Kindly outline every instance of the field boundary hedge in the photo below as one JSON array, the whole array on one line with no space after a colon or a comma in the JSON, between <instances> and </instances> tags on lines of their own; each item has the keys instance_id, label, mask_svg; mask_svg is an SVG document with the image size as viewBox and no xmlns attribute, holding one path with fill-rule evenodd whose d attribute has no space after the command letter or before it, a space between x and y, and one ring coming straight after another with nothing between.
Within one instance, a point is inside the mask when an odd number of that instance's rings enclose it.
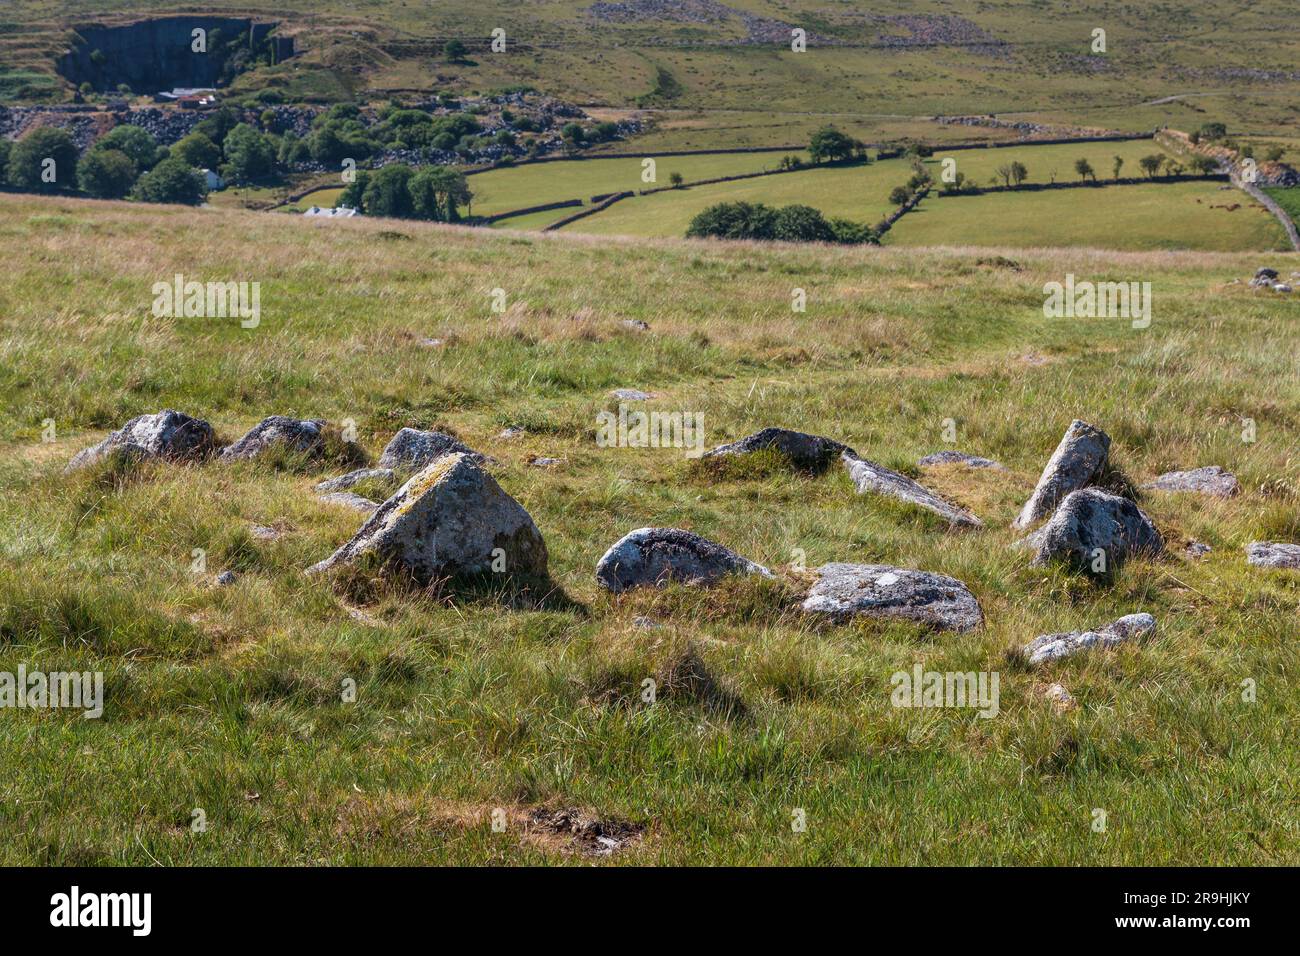
<instances>
[{"instance_id":1,"label":"field boundary hedge","mask_svg":"<svg viewBox=\"0 0 1300 956\"><path fill-rule=\"evenodd\" d=\"M1020 185L979 187L969 190L946 192L939 190L938 195L944 198L981 195L988 193L995 193L1084 188L1103 188L1107 186L1124 186L1197 181L1211 181L1228 182L1229 178L1227 174L1212 173L1208 174L1182 174L1150 178L1140 177L1127 177L1119 179L1108 179L1092 181L1073 181L1050 183L1025 183Z\"/></svg>"},{"instance_id":2,"label":"field boundary hedge","mask_svg":"<svg viewBox=\"0 0 1300 956\"><path fill-rule=\"evenodd\" d=\"M584 201L579 198L574 198L507 211L489 216L481 217L484 223L493 223L505 219L534 213L575 206L582 206Z\"/></svg>"},{"instance_id":3,"label":"field boundary hedge","mask_svg":"<svg viewBox=\"0 0 1300 956\"><path fill-rule=\"evenodd\" d=\"M612 194L602 201L577 213L563 218L543 228L543 232L555 231L571 223L595 214L623 199L632 197L636 194L631 191L625 191Z\"/></svg>"},{"instance_id":4,"label":"field boundary hedge","mask_svg":"<svg viewBox=\"0 0 1300 956\"><path fill-rule=\"evenodd\" d=\"M884 235L904 215L916 207L931 191L930 187L926 186L915 194L889 214L876 226L875 231L877 238Z\"/></svg>"}]
</instances>

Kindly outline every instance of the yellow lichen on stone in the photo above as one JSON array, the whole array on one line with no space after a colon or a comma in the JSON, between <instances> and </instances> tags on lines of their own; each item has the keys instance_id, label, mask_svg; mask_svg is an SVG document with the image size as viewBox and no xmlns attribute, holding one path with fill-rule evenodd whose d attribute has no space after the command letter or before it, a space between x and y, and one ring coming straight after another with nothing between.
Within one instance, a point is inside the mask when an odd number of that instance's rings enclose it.
<instances>
[{"instance_id":1,"label":"yellow lichen on stone","mask_svg":"<svg viewBox=\"0 0 1300 956\"><path fill-rule=\"evenodd\" d=\"M427 466L424 470L409 481L405 489L405 500L396 511L397 516L404 515L431 489L441 481L460 461L466 457L464 453L454 453L438 459Z\"/></svg>"}]
</instances>

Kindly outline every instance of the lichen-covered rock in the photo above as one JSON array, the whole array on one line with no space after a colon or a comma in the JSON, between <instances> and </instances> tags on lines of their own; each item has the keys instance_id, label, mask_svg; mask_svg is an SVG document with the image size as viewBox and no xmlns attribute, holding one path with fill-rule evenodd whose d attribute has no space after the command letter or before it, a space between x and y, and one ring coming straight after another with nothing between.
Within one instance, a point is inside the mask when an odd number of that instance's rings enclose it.
<instances>
[{"instance_id":1,"label":"lichen-covered rock","mask_svg":"<svg viewBox=\"0 0 1300 956\"><path fill-rule=\"evenodd\" d=\"M737 441L717 447L705 453L704 458L750 454L772 449L788 459L794 467L804 471L817 472L825 470L844 452L853 452L848 446L828 438L782 428L769 427Z\"/></svg>"},{"instance_id":2,"label":"lichen-covered rock","mask_svg":"<svg viewBox=\"0 0 1300 956\"><path fill-rule=\"evenodd\" d=\"M1080 631L1042 635L1023 647L1022 654L1032 666L1069 656L1096 647L1107 648L1154 631L1156 621L1149 613L1139 613L1124 616L1096 630Z\"/></svg>"},{"instance_id":3,"label":"lichen-covered rock","mask_svg":"<svg viewBox=\"0 0 1300 956\"><path fill-rule=\"evenodd\" d=\"M362 496L348 491L325 493L319 496L322 502L340 505L364 513L371 513L379 507L378 503Z\"/></svg>"},{"instance_id":4,"label":"lichen-covered rock","mask_svg":"<svg viewBox=\"0 0 1300 956\"><path fill-rule=\"evenodd\" d=\"M1246 550L1248 563L1255 566L1279 569L1300 570L1300 544L1261 541L1248 544Z\"/></svg>"},{"instance_id":5,"label":"lichen-covered rock","mask_svg":"<svg viewBox=\"0 0 1300 956\"><path fill-rule=\"evenodd\" d=\"M1190 491L1223 498L1231 497L1239 493L1239 485L1235 476L1218 465L1203 467L1191 470L1171 472L1161 475L1143 487L1150 489L1165 491Z\"/></svg>"},{"instance_id":6,"label":"lichen-covered rock","mask_svg":"<svg viewBox=\"0 0 1300 956\"><path fill-rule=\"evenodd\" d=\"M731 574L758 574L771 577L770 571L723 546L688 531L671 528L642 528L630 532L609 548L597 564L596 579L601 586L615 593L642 586L660 587L672 582L708 586Z\"/></svg>"},{"instance_id":7,"label":"lichen-covered rock","mask_svg":"<svg viewBox=\"0 0 1300 956\"><path fill-rule=\"evenodd\" d=\"M98 462L115 450L133 446L128 451L132 456L142 458L157 457L172 461L184 461L202 458L215 449L215 435L210 423L167 408L159 413L137 416L93 446L84 449L72 458L65 470L70 472Z\"/></svg>"},{"instance_id":8,"label":"lichen-covered rock","mask_svg":"<svg viewBox=\"0 0 1300 956\"><path fill-rule=\"evenodd\" d=\"M635 388L619 388L613 390L609 393L611 397L624 401L646 401L656 396Z\"/></svg>"},{"instance_id":9,"label":"lichen-covered rock","mask_svg":"<svg viewBox=\"0 0 1300 956\"><path fill-rule=\"evenodd\" d=\"M282 450L311 457L317 457L324 452L324 420L302 420L277 415L265 418L237 441L221 450L221 458L228 460L252 459L273 450Z\"/></svg>"},{"instance_id":10,"label":"lichen-covered rock","mask_svg":"<svg viewBox=\"0 0 1300 956\"><path fill-rule=\"evenodd\" d=\"M496 570L511 575L544 576L547 568L547 551L541 534L529 513L466 453L455 453L436 460L417 473L371 515L351 539L328 558L307 570L309 574L324 571L354 561L365 554L374 554L386 567L401 569L422 585L441 579Z\"/></svg>"},{"instance_id":11,"label":"lichen-covered rock","mask_svg":"<svg viewBox=\"0 0 1300 956\"><path fill-rule=\"evenodd\" d=\"M321 494L347 491L363 481L372 480L392 480L395 476L395 472L389 468L365 468L355 470L346 474L322 481L316 484L315 490Z\"/></svg>"},{"instance_id":12,"label":"lichen-covered rock","mask_svg":"<svg viewBox=\"0 0 1300 956\"><path fill-rule=\"evenodd\" d=\"M978 517L941 497L908 477L877 464L857 457L851 453L845 453L842 458L846 468L856 487L859 494L878 494L888 496L915 505L939 515L956 527L982 527L983 523Z\"/></svg>"},{"instance_id":13,"label":"lichen-covered rock","mask_svg":"<svg viewBox=\"0 0 1300 956\"><path fill-rule=\"evenodd\" d=\"M380 468L412 470L420 469L445 456L452 454L464 454L481 465L487 458L449 435L434 431L424 431L404 426L390 441L383 451L378 463Z\"/></svg>"},{"instance_id":14,"label":"lichen-covered rock","mask_svg":"<svg viewBox=\"0 0 1300 956\"><path fill-rule=\"evenodd\" d=\"M1015 528L1027 528L1052 512L1067 495L1088 485L1101 473L1107 462L1110 439L1102 430L1080 420L1074 420L1046 465L1034 491L1013 524Z\"/></svg>"},{"instance_id":15,"label":"lichen-covered rock","mask_svg":"<svg viewBox=\"0 0 1300 956\"><path fill-rule=\"evenodd\" d=\"M1070 493L1047 523L1020 543L1035 549L1034 564L1042 564L1054 559L1062 559L1083 570L1107 571L1123 563L1127 558L1139 554L1156 555L1164 551L1163 539L1148 516L1130 500L1092 487ZM1098 548L1103 554L1099 563Z\"/></svg>"},{"instance_id":16,"label":"lichen-covered rock","mask_svg":"<svg viewBox=\"0 0 1300 956\"><path fill-rule=\"evenodd\" d=\"M967 632L980 626L983 620L982 611L974 594L959 580L939 573L881 565L830 563L815 570L817 579L802 605L804 612L827 616L840 623L859 617L907 620L939 630Z\"/></svg>"},{"instance_id":17,"label":"lichen-covered rock","mask_svg":"<svg viewBox=\"0 0 1300 956\"><path fill-rule=\"evenodd\" d=\"M952 450L946 450L928 455L918 460L917 464L921 467L930 467L955 464L971 468L979 468L1001 470L1005 470L1003 465L993 460Z\"/></svg>"}]
</instances>

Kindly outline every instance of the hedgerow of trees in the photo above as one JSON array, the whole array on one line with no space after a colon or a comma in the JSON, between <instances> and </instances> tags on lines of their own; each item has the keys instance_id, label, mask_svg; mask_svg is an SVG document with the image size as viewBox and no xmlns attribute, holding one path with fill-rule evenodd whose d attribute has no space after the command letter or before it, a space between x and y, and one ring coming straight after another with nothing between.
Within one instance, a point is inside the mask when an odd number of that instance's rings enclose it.
<instances>
[{"instance_id":1,"label":"hedgerow of trees","mask_svg":"<svg viewBox=\"0 0 1300 956\"><path fill-rule=\"evenodd\" d=\"M827 220L820 211L805 205L789 205L777 208L745 202L724 202L707 207L693 218L686 232L687 238L712 238L802 242L821 242L851 244L871 243L877 241L873 231L867 226L838 218Z\"/></svg>"}]
</instances>

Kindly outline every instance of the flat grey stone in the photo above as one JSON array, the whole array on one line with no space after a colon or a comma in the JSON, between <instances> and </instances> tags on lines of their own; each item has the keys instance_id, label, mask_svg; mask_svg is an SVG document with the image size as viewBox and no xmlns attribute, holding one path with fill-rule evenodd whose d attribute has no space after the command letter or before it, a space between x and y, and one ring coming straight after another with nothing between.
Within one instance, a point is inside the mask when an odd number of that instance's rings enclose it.
<instances>
[{"instance_id":1,"label":"flat grey stone","mask_svg":"<svg viewBox=\"0 0 1300 956\"><path fill-rule=\"evenodd\" d=\"M629 388L620 388L613 390L609 393L611 397L624 401L643 401L651 399L654 395L637 389Z\"/></svg>"},{"instance_id":2,"label":"flat grey stone","mask_svg":"<svg viewBox=\"0 0 1300 956\"><path fill-rule=\"evenodd\" d=\"M523 427L511 426L503 430L497 437L508 440L518 438L526 434L526 430Z\"/></svg>"},{"instance_id":3,"label":"flat grey stone","mask_svg":"<svg viewBox=\"0 0 1300 956\"><path fill-rule=\"evenodd\" d=\"M636 319L624 319L620 323L624 328L635 331L648 331L650 327L647 323L642 320Z\"/></svg>"},{"instance_id":4,"label":"flat grey stone","mask_svg":"<svg viewBox=\"0 0 1300 956\"><path fill-rule=\"evenodd\" d=\"M704 458L752 454L770 449L774 450L789 460L793 466L801 470L816 472L824 470L844 452L854 453L848 446L828 438L782 428L768 427L737 441L720 446L705 453Z\"/></svg>"},{"instance_id":5,"label":"flat grey stone","mask_svg":"<svg viewBox=\"0 0 1300 956\"><path fill-rule=\"evenodd\" d=\"M233 585L237 579L237 573L231 570L227 570L218 574L216 578L216 584L223 587Z\"/></svg>"},{"instance_id":6,"label":"flat grey stone","mask_svg":"<svg viewBox=\"0 0 1300 956\"><path fill-rule=\"evenodd\" d=\"M1215 465L1184 471L1178 471L1162 474L1143 488L1174 492L1190 491L1225 498L1234 496L1240 491L1236 477L1219 466Z\"/></svg>"},{"instance_id":7,"label":"flat grey stone","mask_svg":"<svg viewBox=\"0 0 1300 956\"><path fill-rule=\"evenodd\" d=\"M801 606L806 613L823 615L842 623L857 617L907 620L939 630L967 632L980 626L983 620L982 611L974 594L959 580L939 573L881 565L831 563L815 569L817 579Z\"/></svg>"},{"instance_id":8,"label":"flat grey stone","mask_svg":"<svg viewBox=\"0 0 1300 956\"><path fill-rule=\"evenodd\" d=\"M1071 492L1046 524L1019 544L1035 548L1034 564L1043 564L1054 559L1062 559L1083 570L1091 570L1097 548L1103 550L1106 571L1123 563L1128 557L1139 554L1156 555L1164 550L1163 539L1147 515L1130 500L1095 488Z\"/></svg>"},{"instance_id":9,"label":"flat grey stone","mask_svg":"<svg viewBox=\"0 0 1300 956\"><path fill-rule=\"evenodd\" d=\"M250 532L254 538L261 540L273 541L279 539L283 533L274 527L255 524L251 526Z\"/></svg>"},{"instance_id":10,"label":"flat grey stone","mask_svg":"<svg viewBox=\"0 0 1300 956\"><path fill-rule=\"evenodd\" d=\"M196 460L212 452L215 447L215 435L210 423L174 410L166 409L158 413L137 416L96 444L77 453L67 465L65 471L71 472L100 461L113 451L128 446L135 446L127 453L140 458L157 457L172 461Z\"/></svg>"},{"instance_id":11,"label":"flat grey stone","mask_svg":"<svg viewBox=\"0 0 1300 956\"><path fill-rule=\"evenodd\" d=\"M1255 566L1279 569L1300 570L1300 544L1261 541L1248 544L1246 550L1248 563Z\"/></svg>"},{"instance_id":12,"label":"flat grey stone","mask_svg":"<svg viewBox=\"0 0 1300 956\"><path fill-rule=\"evenodd\" d=\"M533 467L548 468L555 467L564 463L566 459L547 457L536 457L527 463Z\"/></svg>"},{"instance_id":13,"label":"flat grey stone","mask_svg":"<svg viewBox=\"0 0 1300 956\"><path fill-rule=\"evenodd\" d=\"M1184 553L1190 558L1199 559L1212 552L1213 549L1205 543L1193 540L1188 542L1184 549Z\"/></svg>"},{"instance_id":14,"label":"flat grey stone","mask_svg":"<svg viewBox=\"0 0 1300 956\"><path fill-rule=\"evenodd\" d=\"M237 441L221 450L220 458L228 460L245 460L255 458L275 448L281 448L294 453L305 454L315 458L324 451L323 420L301 420L279 415L266 417Z\"/></svg>"},{"instance_id":15,"label":"flat grey stone","mask_svg":"<svg viewBox=\"0 0 1300 956\"><path fill-rule=\"evenodd\" d=\"M395 477L394 471L389 468L368 468L355 470L347 474L324 480L316 484L315 491L322 493L326 493L346 491L363 481L374 479L389 480Z\"/></svg>"},{"instance_id":16,"label":"flat grey stone","mask_svg":"<svg viewBox=\"0 0 1300 956\"><path fill-rule=\"evenodd\" d=\"M859 494L876 494L888 496L917 506L941 516L952 525L960 527L983 527L983 522L973 514L941 497L910 478L894 471L846 452L842 457L845 466L856 487Z\"/></svg>"},{"instance_id":17,"label":"flat grey stone","mask_svg":"<svg viewBox=\"0 0 1300 956\"><path fill-rule=\"evenodd\" d=\"M385 565L402 569L421 585L443 578L489 572L495 563L507 574L546 575L548 553L541 534L529 513L466 453L452 453L427 465L371 514L354 536L331 556L308 569L313 574L352 562L365 554L375 554Z\"/></svg>"},{"instance_id":18,"label":"flat grey stone","mask_svg":"<svg viewBox=\"0 0 1300 956\"><path fill-rule=\"evenodd\" d=\"M708 586L731 574L759 574L772 578L770 571L723 546L688 531L671 528L642 528L630 532L608 549L596 566L596 579L602 587L615 593L642 586L660 587L672 582Z\"/></svg>"},{"instance_id":19,"label":"flat grey stone","mask_svg":"<svg viewBox=\"0 0 1300 956\"><path fill-rule=\"evenodd\" d=\"M344 506L363 513L371 513L379 507L378 503L364 497L348 491L326 493L319 496L321 501L328 503Z\"/></svg>"},{"instance_id":20,"label":"flat grey stone","mask_svg":"<svg viewBox=\"0 0 1300 956\"><path fill-rule=\"evenodd\" d=\"M946 450L922 457L917 464L921 467L930 467L940 465L958 464L966 467L1005 470L1004 466L996 461L952 450Z\"/></svg>"},{"instance_id":21,"label":"flat grey stone","mask_svg":"<svg viewBox=\"0 0 1300 956\"><path fill-rule=\"evenodd\" d=\"M1108 648L1154 631L1156 620L1148 613L1137 613L1122 617L1096 630L1080 631L1042 635L1023 647L1022 653L1030 665L1037 665L1075 654L1095 647Z\"/></svg>"},{"instance_id":22,"label":"flat grey stone","mask_svg":"<svg viewBox=\"0 0 1300 956\"><path fill-rule=\"evenodd\" d=\"M479 464L487 460L485 456L471 449L453 437L444 433L404 427L397 432L384 449L378 463L381 468L413 470L421 469L442 457L452 454L466 454Z\"/></svg>"},{"instance_id":23,"label":"flat grey stone","mask_svg":"<svg viewBox=\"0 0 1300 956\"><path fill-rule=\"evenodd\" d=\"M1067 495L1090 484L1101 472L1107 461L1111 438L1099 429L1080 420L1074 420L1046 465L1034 491L1012 526L1023 530L1050 514Z\"/></svg>"}]
</instances>

